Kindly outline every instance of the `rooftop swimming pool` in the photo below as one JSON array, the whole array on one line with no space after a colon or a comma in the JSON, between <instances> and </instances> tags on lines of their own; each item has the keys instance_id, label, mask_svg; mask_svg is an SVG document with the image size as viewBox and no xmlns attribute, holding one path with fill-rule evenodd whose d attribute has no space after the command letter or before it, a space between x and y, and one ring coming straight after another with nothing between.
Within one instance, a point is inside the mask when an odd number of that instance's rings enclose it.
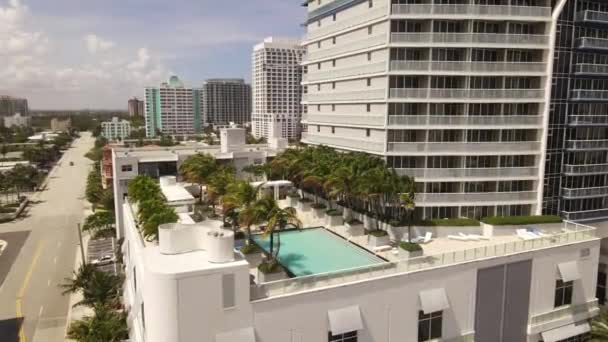
<instances>
[{"instance_id":1,"label":"rooftop swimming pool","mask_svg":"<svg viewBox=\"0 0 608 342\"><path fill-rule=\"evenodd\" d=\"M354 268L384 263L383 259L379 258L365 250L322 228L291 230L275 233L274 241L276 250L279 233L281 242L278 260L292 275L297 277L337 271ZM261 235L254 235L253 240L268 253L269 250L269 237L265 238Z\"/></svg>"}]
</instances>

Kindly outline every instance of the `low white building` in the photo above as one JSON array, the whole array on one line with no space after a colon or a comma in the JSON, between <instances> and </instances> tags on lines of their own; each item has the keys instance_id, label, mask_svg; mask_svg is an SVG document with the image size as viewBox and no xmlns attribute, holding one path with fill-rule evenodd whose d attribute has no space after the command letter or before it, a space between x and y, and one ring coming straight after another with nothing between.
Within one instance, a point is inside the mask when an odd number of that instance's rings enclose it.
<instances>
[{"instance_id":1,"label":"low white building","mask_svg":"<svg viewBox=\"0 0 608 342\"><path fill-rule=\"evenodd\" d=\"M7 116L3 118L4 127L6 128L17 127L29 127L31 123L31 118L28 116L24 116L20 113L16 113L12 116Z\"/></svg>"},{"instance_id":2,"label":"low white building","mask_svg":"<svg viewBox=\"0 0 608 342\"><path fill-rule=\"evenodd\" d=\"M102 130L101 132L102 136L109 140L123 140L129 137L131 133L131 123L125 119L121 120L117 117L113 117L111 121L106 122L102 122Z\"/></svg>"},{"instance_id":3,"label":"low white building","mask_svg":"<svg viewBox=\"0 0 608 342\"><path fill-rule=\"evenodd\" d=\"M195 199L183 186L177 183L175 176L165 176L160 178L160 186L161 190L167 202L167 205L175 209L178 214L184 213L188 213L192 212Z\"/></svg>"},{"instance_id":4,"label":"low white building","mask_svg":"<svg viewBox=\"0 0 608 342\"><path fill-rule=\"evenodd\" d=\"M45 142L52 141L59 136L59 133L47 132L41 132L32 136L28 137L28 141L33 142L38 142L43 141Z\"/></svg>"}]
</instances>

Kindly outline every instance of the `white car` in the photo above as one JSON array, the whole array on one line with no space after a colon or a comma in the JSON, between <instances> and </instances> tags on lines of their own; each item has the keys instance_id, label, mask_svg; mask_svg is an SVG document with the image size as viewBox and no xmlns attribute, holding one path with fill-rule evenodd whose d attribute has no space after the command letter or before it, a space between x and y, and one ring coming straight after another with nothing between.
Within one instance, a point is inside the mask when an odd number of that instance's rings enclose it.
<instances>
[{"instance_id":1,"label":"white car","mask_svg":"<svg viewBox=\"0 0 608 342\"><path fill-rule=\"evenodd\" d=\"M110 264L114 262L115 262L115 257L111 255L105 255L98 259L95 259L90 262L92 265L99 266Z\"/></svg>"}]
</instances>

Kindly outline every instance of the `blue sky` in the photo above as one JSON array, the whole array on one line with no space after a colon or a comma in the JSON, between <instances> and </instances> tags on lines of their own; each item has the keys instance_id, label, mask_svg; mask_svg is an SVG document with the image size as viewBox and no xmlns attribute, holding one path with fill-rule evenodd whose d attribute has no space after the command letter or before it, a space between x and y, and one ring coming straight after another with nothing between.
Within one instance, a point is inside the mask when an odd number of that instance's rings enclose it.
<instances>
[{"instance_id":1,"label":"blue sky","mask_svg":"<svg viewBox=\"0 0 608 342\"><path fill-rule=\"evenodd\" d=\"M198 86L205 78L222 77L239 77L250 79L251 50L254 44L269 36L301 37L304 33L301 24L306 13L299 0L121 0L0 0L0 79L9 81L0 85L0 93L29 97L33 109L124 108L129 96L142 94L144 85L156 85L171 74L177 74L189 84Z\"/></svg>"}]
</instances>

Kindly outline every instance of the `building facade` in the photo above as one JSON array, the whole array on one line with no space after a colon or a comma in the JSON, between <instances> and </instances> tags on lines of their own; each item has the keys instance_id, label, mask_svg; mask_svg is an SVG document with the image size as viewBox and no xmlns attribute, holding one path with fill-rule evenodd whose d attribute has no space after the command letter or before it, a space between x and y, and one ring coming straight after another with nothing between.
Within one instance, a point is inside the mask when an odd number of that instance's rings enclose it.
<instances>
[{"instance_id":1,"label":"building facade","mask_svg":"<svg viewBox=\"0 0 608 342\"><path fill-rule=\"evenodd\" d=\"M201 98L200 89L197 89L184 86L184 83L176 76L172 76L168 83L162 83L160 87L149 87L145 89L145 111L146 133L147 137L155 137L160 134L175 135L188 135L197 133L201 131L202 123L201 109L200 102Z\"/></svg>"},{"instance_id":2,"label":"building facade","mask_svg":"<svg viewBox=\"0 0 608 342\"><path fill-rule=\"evenodd\" d=\"M301 133L300 123L303 110L301 102L302 96L302 83L303 68L301 64L305 51L300 40L270 37L254 47L252 58L252 85L253 99L252 132L255 137L269 139L273 131L273 125L277 125L283 138L295 140L299 140Z\"/></svg>"},{"instance_id":3,"label":"building facade","mask_svg":"<svg viewBox=\"0 0 608 342\"><path fill-rule=\"evenodd\" d=\"M604 1L570 0L565 3L557 21L557 33L555 45L551 102L545 181L545 213L560 214L567 219L580 221L608 219L608 38L608 3Z\"/></svg>"},{"instance_id":4,"label":"building facade","mask_svg":"<svg viewBox=\"0 0 608 342\"><path fill-rule=\"evenodd\" d=\"M520 2L499 1L487 2L463 1L457 5L439 2L394 0L338 1L308 1L307 37L305 43L307 49L305 85L307 89L304 101L308 108L303 120L307 128L302 141L309 144L326 145L343 150L362 151L381 156L401 174L415 177L417 185L417 216L428 218L465 217L478 218L486 216L540 214L542 210L546 131L549 108L551 54L556 27L550 2L544 0Z\"/></svg>"},{"instance_id":5,"label":"building facade","mask_svg":"<svg viewBox=\"0 0 608 342\"><path fill-rule=\"evenodd\" d=\"M131 131L131 124L129 121L122 119L122 120L117 117L113 117L111 121L106 122L102 122L102 130L101 132L102 136L111 141L114 140L123 140L129 138Z\"/></svg>"},{"instance_id":6,"label":"building facade","mask_svg":"<svg viewBox=\"0 0 608 342\"><path fill-rule=\"evenodd\" d=\"M24 116L28 116L29 114L28 102L27 99L11 97L12 96L6 96L0 95L0 117L11 116L15 115L15 114L19 113Z\"/></svg>"},{"instance_id":7,"label":"building facade","mask_svg":"<svg viewBox=\"0 0 608 342\"><path fill-rule=\"evenodd\" d=\"M8 128L15 127L29 127L31 123L31 117L27 116L23 116L21 113L17 113L11 116L5 116L3 119L4 127Z\"/></svg>"},{"instance_id":8,"label":"building facade","mask_svg":"<svg viewBox=\"0 0 608 342\"><path fill-rule=\"evenodd\" d=\"M144 116L144 101L139 100L136 96L135 98L130 99L128 102L128 107L129 117L137 117Z\"/></svg>"},{"instance_id":9,"label":"building facade","mask_svg":"<svg viewBox=\"0 0 608 342\"><path fill-rule=\"evenodd\" d=\"M241 79L208 79L203 85L201 91L202 92L201 101L202 112L205 123L211 125L227 125L231 123L240 124L247 124L251 122L251 86Z\"/></svg>"},{"instance_id":10,"label":"building facade","mask_svg":"<svg viewBox=\"0 0 608 342\"><path fill-rule=\"evenodd\" d=\"M63 119L59 118L55 118L51 119L51 131L54 132L66 132L70 131L72 127L72 123L71 118L67 118Z\"/></svg>"}]
</instances>

